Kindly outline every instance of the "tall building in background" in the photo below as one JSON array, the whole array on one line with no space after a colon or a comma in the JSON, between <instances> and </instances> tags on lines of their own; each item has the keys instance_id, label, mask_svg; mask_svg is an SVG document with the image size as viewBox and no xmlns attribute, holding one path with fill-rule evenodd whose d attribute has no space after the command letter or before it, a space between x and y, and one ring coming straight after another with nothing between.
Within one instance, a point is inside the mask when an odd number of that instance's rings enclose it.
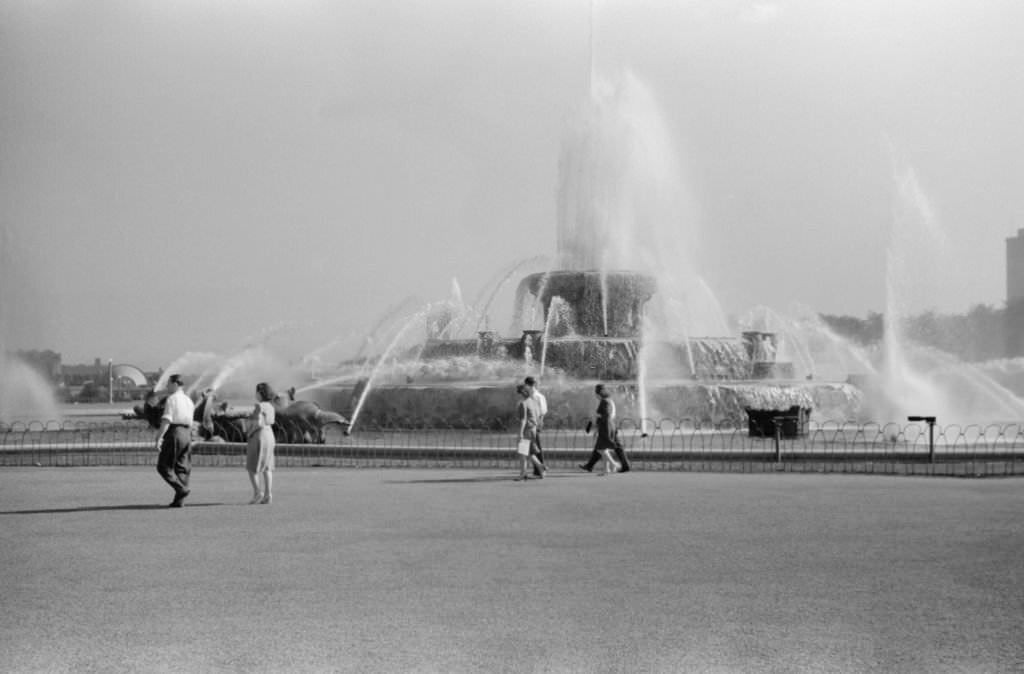
<instances>
[{"instance_id":1,"label":"tall building in background","mask_svg":"<svg viewBox=\"0 0 1024 674\"><path fill-rule=\"evenodd\" d=\"M1007 239L1006 246L1006 356L1013 357L1024 355L1024 229L1019 229L1016 236Z\"/></svg>"}]
</instances>

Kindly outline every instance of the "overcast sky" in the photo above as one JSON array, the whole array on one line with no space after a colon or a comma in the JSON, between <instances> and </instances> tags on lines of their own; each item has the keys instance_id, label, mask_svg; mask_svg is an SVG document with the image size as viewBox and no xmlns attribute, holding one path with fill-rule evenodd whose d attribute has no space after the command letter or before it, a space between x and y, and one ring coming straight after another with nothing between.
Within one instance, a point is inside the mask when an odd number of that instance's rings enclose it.
<instances>
[{"instance_id":1,"label":"overcast sky","mask_svg":"<svg viewBox=\"0 0 1024 674\"><path fill-rule=\"evenodd\" d=\"M1005 240L1024 225L1024 3L1013 0L687 1L484 0L194 1L143 0L70 2L14 0L0 4L0 209L4 336L9 348L54 348L70 363L102 358L157 369L188 350L228 353L272 325L289 324L300 352L370 326L389 308L412 294L427 301L446 297L454 277L469 300L509 264L536 254L554 255L559 160L562 144L587 99L591 74L628 68L648 87L661 109L698 214L706 279L728 314L798 302L825 313L859 315L885 310L885 253L894 217L893 155L912 170L956 261L923 308L960 312L977 303L1001 306L1005 298Z\"/></svg>"}]
</instances>

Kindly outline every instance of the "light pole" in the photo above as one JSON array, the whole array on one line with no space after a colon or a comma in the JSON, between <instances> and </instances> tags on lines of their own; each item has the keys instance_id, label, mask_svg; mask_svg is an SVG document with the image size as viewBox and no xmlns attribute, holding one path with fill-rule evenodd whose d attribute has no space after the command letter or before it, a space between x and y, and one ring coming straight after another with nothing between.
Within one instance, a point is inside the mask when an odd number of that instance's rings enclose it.
<instances>
[{"instance_id":1,"label":"light pole","mask_svg":"<svg viewBox=\"0 0 1024 674\"><path fill-rule=\"evenodd\" d=\"M928 424L929 432L929 463L934 463L934 427L936 420L936 416L926 416L916 415L914 416L908 416L906 420L913 422L925 422Z\"/></svg>"},{"instance_id":2,"label":"light pole","mask_svg":"<svg viewBox=\"0 0 1024 674\"><path fill-rule=\"evenodd\" d=\"M113 404L113 387L114 381L113 374L112 359L108 359L108 404Z\"/></svg>"}]
</instances>

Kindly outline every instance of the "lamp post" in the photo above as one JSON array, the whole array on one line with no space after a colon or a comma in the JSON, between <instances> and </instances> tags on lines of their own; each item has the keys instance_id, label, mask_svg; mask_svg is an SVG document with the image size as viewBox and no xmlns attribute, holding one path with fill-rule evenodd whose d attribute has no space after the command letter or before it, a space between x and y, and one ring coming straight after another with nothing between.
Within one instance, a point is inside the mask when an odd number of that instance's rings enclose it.
<instances>
[{"instance_id":1,"label":"lamp post","mask_svg":"<svg viewBox=\"0 0 1024 674\"><path fill-rule=\"evenodd\" d=\"M934 427L936 420L936 416L913 415L915 416L908 416L906 420L913 422L925 422L928 424L929 434L929 463L934 463Z\"/></svg>"},{"instance_id":2,"label":"lamp post","mask_svg":"<svg viewBox=\"0 0 1024 674\"><path fill-rule=\"evenodd\" d=\"M113 403L113 387L114 381L113 374L112 359L108 359L108 403L111 404Z\"/></svg>"}]
</instances>

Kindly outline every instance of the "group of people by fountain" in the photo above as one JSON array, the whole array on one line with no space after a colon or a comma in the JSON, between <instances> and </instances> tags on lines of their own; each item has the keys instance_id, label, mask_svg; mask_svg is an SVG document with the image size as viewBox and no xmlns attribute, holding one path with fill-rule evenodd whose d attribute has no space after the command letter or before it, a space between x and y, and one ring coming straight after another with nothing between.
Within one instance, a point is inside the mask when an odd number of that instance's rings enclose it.
<instances>
[{"instance_id":1,"label":"group of people by fountain","mask_svg":"<svg viewBox=\"0 0 1024 674\"><path fill-rule=\"evenodd\" d=\"M167 381L169 393L165 399L154 443L158 452L157 473L174 489L174 497L169 507L180 508L190 492L192 429L196 406L184 389L181 374L172 374ZM256 402L248 417L246 445L246 469L253 492L249 504L271 504L272 490L276 443L273 428L276 412L273 402L277 396L269 384L262 382L256 385ZM519 420L517 452L520 462L520 472L517 481L529 480L531 467L535 478L542 479L547 470L544 460L541 438L544 417L548 411L547 399L539 389L536 378L529 376L515 388L520 399L517 405ZM591 473L599 461L604 460L603 475L630 471L630 465L617 431L615 405L608 387L598 383L594 390L598 403L594 416L587 424L586 431L596 433L595 444L588 461L577 467Z\"/></svg>"},{"instance_id":2,"label":"group of people by fountain","mask_svg":"<svg viewBox=\"0 0 1024 674\"><path fill-rule=\"evenodd\" d=\"M520 471L516 481L528 480L531 467L535 477L542 479L547 469L543 456L541 437L544 416L548 413L547 398L540 392L535 377L529 376L515 388L520 399L517 405L517 413L520 421L517 445L517 454L520 460ZM628 472L631 468L617 431L615 404L607 387L603 384L597 384L594 391L598 401L595 414L586 427L587 432L596 431L595 445L587 462L579 465L580 469L591 472L599 461L604 458L604 476L616 472Z\"/></svg>"}]
</instances>

